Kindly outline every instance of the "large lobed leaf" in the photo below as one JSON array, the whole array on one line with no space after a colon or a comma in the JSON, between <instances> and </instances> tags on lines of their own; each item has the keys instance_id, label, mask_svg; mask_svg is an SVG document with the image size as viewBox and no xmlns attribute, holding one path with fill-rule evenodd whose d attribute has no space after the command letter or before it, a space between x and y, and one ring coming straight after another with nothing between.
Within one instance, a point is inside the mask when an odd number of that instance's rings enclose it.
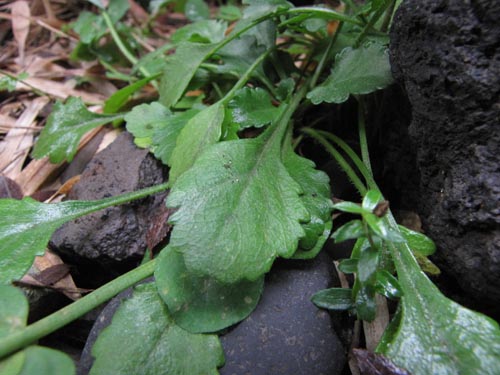
<instances>
[{"instance_id":1,"label":"large lobed leaf","mask_svg":"<svg viewBox=\"0 0 500 375\"><path fill-rule=\"evenodd\" d=\"M51 349L38 346L29 346L29 347L14 354L0 361L0 373L5 375L9 374L18 375L50 375L54 374L67 375L75 374L75 367L72 360L64 353ZM28 315L28 301L22 292L18 289L14 287L5 285L0 285L0 319L0 340L8 335L21 330L26 326Z\"/></svg>"},{"instance_id":2,"label":"large lobed leaf","mask_svg":"<svg viewBox=\"0 0 500 375\"><path fill-rule=\"evenodd\" d=\"M84 134L92 129L118 119L124 118L122 114L112 115L106 115L98 114L88 111L80 98L70 97L66 103L57 102L54 106L53 110L48 118L47 123L42 131L33 151L33 157L38 158L49 156L51 163L58 163L66 160L71 161L76 153L79 141Z\"/></svg>"},{"instance_id":3,"label":"large lobed leaf","mask_svg":"<svg viewBox=\"0 0 500 375\"><path fill-rule=\"evenodd\" d=\"M223 142L209 147L195 162L192 168L179 177L173 187L167 200L167 206L179 208L171 218L175 225L171 235L170 246L183 254L187 269L191 272L212 277L224 283L233 283L241 279L255 280L268 271L277 256L290 257L295 252L299 239L305 235L301 223L309 220L309 214L300 197L302 193L300 186L289 174L281 161L280 152L281 139L273 128L269 129L257 138Z\"/></svg>"},{"instance_id":4,"label":"large lobed leaf","mask_svg":"<svg viewBox=\"0 0 500 375\"><path fill-rule=\"evenodd\" d=\"M336 57L334 66L329 77L320 85L307 94L307 98L311 100L314 104L319 104L323 102L334 103L341 103L347 100L350 95L367 94L387 86L393 82L390 65L387 47L375 42L369 42L356 49L348 47L343 50Z\"/></svg>"},{"instance_id":5,"label":"large lobed leaf","mask_svg":"<svg viewBox=\"0 0 500 375\"><path fill-rule=\"evenodd\" d=\"M159 296L153 283L138 285L133 292L133 296L122 303L113 318L112 324L102 331L92 349L95 361L89 375L114 374L137 374L150 375L165 374L188 375L201 375L218 374L217 367L223 366L224 360L223 351L217 336L211 335L189 333L176 325L171 318L164 303Z\"/></svg>"},{"instance_id":6,"label":"large lobed leaf","mask_svg":"<svg viewBox=\"0 0 500 375\"><path fill-rule=\"evenodd\" d=\"M400 305L397 318L392 322L376 350L385 355L399 366L405 368L415 375L440 374L444 375L461 374L497 374L500 367L500 330L497 323L484 315L469 310L446 298L430 281L421 270L406 244L390 245L398 274L399 281L404 293Z\"/></svg>"},{"instance_id":7,"label":"large lobed leaf","mask_svg":"<svg viewBox=\"0 0 500 375\"><path fill-rule=\"evenodd\" d=\"M190 332L196 333L215 332L230 326L242 320L250 314L257 304L263 289L264 280L263 276L255 281L244 280L231 284L225 284L206 276L200 277L192 274L186 269L182 254L166 247L160 254L155 274L156 284L160 295L168 307L171 315L176 324Z\"/></svg>"}]
</instances>

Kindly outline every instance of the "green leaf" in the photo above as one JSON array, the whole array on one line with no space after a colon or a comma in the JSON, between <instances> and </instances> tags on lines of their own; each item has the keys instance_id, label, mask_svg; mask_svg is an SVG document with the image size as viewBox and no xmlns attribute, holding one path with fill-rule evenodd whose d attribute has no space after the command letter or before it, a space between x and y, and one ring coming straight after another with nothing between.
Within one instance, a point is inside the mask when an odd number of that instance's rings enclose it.
<instances>
[{"instance_id":1,"label":"green leaf","mask_svg":"<svg viewBox=\"0 0 500 375\"><path fill-rule=\"evenodd\" d=\"M267 91L260 88L253 88L245 87L238 91L232 100L228 103L228 107L230 110L233 122L239 125L241 129L252 127L258 128L271 123L277 116L280 112L280 109L272 105L270 96Z\"/></svg>"},{"instance_id":2,"label":"green leaf","mask_svg":"<svg viewBox=\"0 0 500 375\"><path fill-rule=\"evenodd\" d=\"M423 234L409 229L401 225L397 225L403 237L412 251L419 254L423 256L429 256L435 253L436 249L436 246L433 240Z\"/></svg>"},{"instance_id":3,"label":"green leaf","mask_svg":"<svg viewBox=\"0 0 500 375\"><path fill-rule=\"evenodd\" d=\"M352 274L356 272L357 272L357 268L359 259L351 258L349 259L345 259L340 262L338 268L341 272L348 274Z\"/></svg>"},{"instance_id":4,"label":"green leaf","mask_svg":"<svg viewBox=\"0 0 500 375\"><path fill-rule=\"evenodd\" d=\"M233 5L223 5L218 8L218 18L229 21L234 21L238 20L242 17L242 13L238 7Z\"/></svg>"},{"instance_id":5,"label":"green leaf","mask_svg":"<svg viewBox=\"0 0 500 375\"><path fill-rule=\"evenodd\" d=\"M221 73L235 74L240 76L244 74L255 61L260 56L268 50L264 45L260 45L254 35L245 35L233 40L217 52L217 55L224 63L218 67L218 71ZM258 68L253 71L252 77L257 77L265 75L261 64Z\"/></svg>"},{"instance_id":6,"label":"green leaf","mask_svg":"<svg viewBox=\"0 0 500 375\"><path fill-rule=\"evenodd\" d=\"M375 291L374 287L370 284L366 284L361 286L356 294L355 301L355 307L358 319L364 320L369 322L374 320L376 316L376 310Z\"/></svg>"},{"instance_id":7,"label":"green leaf","mask_svg":"<svg viewBox=\"0 0 500 375\"><path fill-rule=\"evenodd\" d=\"M303 245L304 238L300 239L299 243L299 247L295 253L293 254L292 259L312 259L316 257L322 249L324 245L328 239L330 235L333 223L332 223L331 219L324 224L324 231L320 236L315 238L315 244L311 247L309 246L305 248L301 245ZM307 232L307 228L305 225L304 228Z\"/></svg>"},{"instance_id":8,"label":"green leaf","mask_svg":"<svg viewBox=\"0 0 500 375\"><path fill-rule=\"evenodd\" d=\"M377 205L382 199L383 198L381 192L378 190L369 190L365 195L362 202L362 206L366 211L371 212L375 209Z\"/></svg>"},{"instance_id":9,"label":"green leaf","mask_svg":"<svg viewBox=\"0 0 500 375\"><path fill-rule=\"evenodd\" d=\"M138 285L134 290L133 296L123 302L115 314L111 325L102 331L92 349L92 354L96 358L89 375L114 374L141 374L146 375L169 374L184 374L197 375L218 374L217 370L224 362L223 351L217 336L213 335L197 334L190 333L177 326L169 315L166 307L159 296L153 283Z\"/></svg>"},{"instance_id":10,"label":"green leaf","mask_svg":"<svg viewBox=\"0 0 500 375\"><path fill-rule=\"evenodd\" d=\"M152 75L154 76L147 77L133 83L117 91L110 96L106 101L103 110L104 114L109 114L118 112L126 103L129 97L146 85L151 81L160 76L158 75Z\"/></svg>"},{"instance_id":11,"label":"green leaf","mask_svg":"<svg viewBox=\"0 0 500 375\"><path fill-rule=\"evenodd\" d=\"M175 113L166 121L162 123L155 129L153 133L151 149L153 152L156 158L160 159L165 165L171 165L170 159L173 151L176 145L176 141L181 131L194 116L201 111L197 109L191 109L186 111Z\"/></svg>"},{"instance_id":12,"label":"green leaf","mask_svg":"<svg viewBox=\"0 0 500 375\"><path fill-rule=\"evenodd\" d=\"M332 235L332 237L336 243L339 243L347 240L359 238L365 235L363 225L361 220L352 220L338 228Z\"/></svg>"},{"instance_id":13,"label":"green leaf","mask_svg":"<svg viewBox=\"0 0 500 375\"><path fill-rule=\"evenodd\" d=\"M243 280L233 284L223 284L207 276L199 277L189 272L184 265L183 255L167 247L160 254L155 274L156 284L160 295L166 304L175 323L189 332L196 333L215 332L221 330L242 320L250 314L257 304L263 289L264 281L264 276L254 281Z\"/></svg>"},{"instance_id":14,"label":"green leaf","mask_svg":"<svg viewBox=\"0 0 500 375\"><path fill-rule=\"evenodd\" d=\"M163 77L161 82L160 93L160 102L164 105L169 108L176 104L183 94L191 80L201 64L210 54L214 48L214 44L186 43L181 43L178 47L175 54L168 57Z\"/></svg>"},{"instance_id":15,"label":"green leaf","mask_svg":"<svg viewBox=\"0 0 500 375\"><path fill-rule=\"evenodd\" d=\"M313 104L319 104L323 102L334 103L341 103L347 100L350 95L367 94L387 86L393 82L391 73L388 53L386 47L375 42L371 42L364 45L357 49L346 48L336 56L335 64L327 80L307 94L307 98L311 100Z\"/></svg>"},{"instance_id":16,"label":"green leaf","mask_svg":"<svg viewBox=\"0 0 500 375\"><path fill-rule=\"evenodd\" d=\"M291 257L296 250L299 238L305 236L301 223L309 221L309 215L300 197L302 190L280 161L281 138L275 127L270 127L259 138L222 142L209 147L195 162L192 168L176 180L167 200L167 206L179 208L171 218L174 228L171 235L170 245L177 251L183 253L187 268L192 272L213 277L221 282L232 283L242 279L255 280L269 270L276 256Z\"/></svg>"},{"instance_id":17,"label":"green leaf","mask_svg":"<svg viewBox=\"0 0 500 375\"><path fill-rule=\"evenodd\" d=\"M18 375L31 375L35 374L40 375L55 375L53 374L68 375L75 374L76 372L75 366L71 358L65 353L52 349L39 346L31 346L23 351L25 354L25 361L22 370Z\"/></svg>"},{"instance_id":18,"label":"green leaf","mask_svg":"<svg viewBox=\"0 0 500 375\"><path fill-rule=\"evenodd\" d=\"M204 0L188 0L185 5L184 12L187 18L191 21L197 21L207 19L210 17L210 11L208 6Z\"/></svg>"},{"instance_id":19,"label":"green leaf","mask_svg":"<svg viewBox=\"0 0 500 375\"><path fill-rule=\"evenodd\" d=\"M402 289L398 281L392 274L385 270L378 270L376 274L376 291L381 294L391 299L395 299L400 298L403 294Z\"/></svg>"},{"instance_id":20,"label":"green leaf","mask_svg":"<svg viewBox=\"0 0 500 375\"><path fill-rule=\"evenodd\" d=\"M391 228L383 218L380 218L375 215L371 213L367 213L363 213L363 218L374 233L381 238L393 242L405 242L405 240L398 231Z\"/></svg>"},{"instance_id":21,"label":"green leaf","mask_svg":"<svg viewBox=\"0 0 500 375\"><path fill-rule=\"evenodd\" d=\"M183 42L200 43L217 43L223 40L225 36L225 32L227 28L227 23L215 20L201 20L178 29L174 33L171 38L171 42L178 44Z\"/></svg>"},{"instance_id":22,"label":"green leaf","mask_svg":"<svg viewBox=\"0 0 500 375\"><path fill-rule=\"evenodd\" d=\"M330 310L335 310L339 311L352 309L354 305L352 298L352 290L344 288L331 288L320 291L313 295L311 299L316 306Z\"/></svg>"},{"instance_id":23,"label":"green leaf","mask_svg":"<svg viewBox=\"0 0 500 375\"><path fill-rule=\"evenodd\" d=\"M106 33L106 26L103 18L93 13L86 11L82 11L79 15L76 21L72 24L72 28L79 36L80 42L84 44L91 44L93 41L98 39Z\"/></svg>"},{"instance_id":24,"label":"green leaf","mask_svg":"<svg viewBox=\"0 0 500 375\"><path fill-rule=\"evenodd\" d=\"M218 102L206 108L192 117L180 132L176 140L176 145L172 152L170 159L171 168L169 174L169 182L174 183L180 175L187 171L193 164L200 154L209 146L219 141L222 133L222 125L224 118L225 111L222 102Z\"/></svg>"},{"instance_id":25,"label":"green leaf","mask_svg":"<svg viewBox=\"0 0 500 375\"><path fill-rule=\"evenodd\" d=\"M362 214L367 212L362 206L358 204L353 202L343 201L344 202L335 203L333 206L334 209L337 210L350 213L358 214Z\"/></svg>"},{"instance_id":26,"label":"green leaf","mask_svg":"<svg viewBox=\"0 0 500 375\"><path fill-rule=\"evenodd\" d=\"M415 375L440 374L444 375L459 374L497 374L500 367L500 331L498 323L483 315L469 310L446 298L432 283L420 269L409 248L405 243L397 244L389 244L398 273L399 282L404 293L399 306L399 318L392 322L377 348L377 352L384 354L398 366L406 369Z\"/></svg>"},{"instance_id":27,"label":"green leaf","mask_svg":"<svg viewBox=\"0 0 500 375\"><path fill-rule=\"evenodd\" d=\"M47 375L57 374L66 375L70 375L75 374L75 367L72 360L65 354L54 350L37 346L31 346L0 361L0 373L3 375L30 375L34 374ZM0 339L23 329L26 325L28 317L28 302L22 291L17 288L7 285L0 285L0 319Z\"/></svg>"},{"instance_id":28,"label":"green leaf","mask_svg":"<svg viewBox=\"0 0 500 375\"><path fill-rule=\"evenodd\" d=\"M113 22L113 23L117 23L127 12L130 7L129 2L128 0L110 0L107 8L107 12Z\"/></svg>"},{"instance_id":29,"label":"green leaf","mask_svg":"<svg viewBox=\"0 0 500 375\"><path fill-rule=\"evenodd\" d=\"M172 115L172 112L158 102L154 102L149 104L142 104L134 107L124 118L127 124L126 125L127 130L135 137L134 142L140 147L150 147L152 143L153 135L158 128L167 125Z\"/></svg>"},{"instance_id":30,"label":"green leaf","mask_svg":"<svg viewBox=\"0 0 500 375\"><path fill-rule=\"evenodd\" d=\"M280 9L287 9L293 7L293 4L287 1L283 0L243 0L241 4L249 5L243 12L244 18L250 19L254 19L274 12Z\"/></svg>"},{"instance_id":31,"label":"green leaf","mask_svg":"<svg viewBox=\"0 0 500 375\"><path fill-rule=\"evenodd\" d=\"M165 185L160 185L134 192L123 194L119 196L93 201L68 201L52 204L40 203L28 197L22 200L8 199L0 199L0 284L7 284L22 277L32 264L35 256L44 254L46 246L54 231L63 224L78 217L115 205L125 203L165 189Z\"/></svg>"},{"instance_id":32,"label":"green leaf","mask_svg":"<svg viewBox=\"0 0 500 375\"><path fill-rule=\"evenodd\" d=\"M377 270L379 257L379 253L376 249L366 248L361 251L357 266L357 277L360 283L365 283L370 281L370 280Z\"/></svg>"},{"instance_id":33,"label":"green leaf","mask_svg":"<svg viewBox=\"0 0 500 375\"><path fill-rule=\"evenodd\" d=\"M123 118L122 114L112 115L105 115L93 113L87 110L83 102L80 98L70 97L65 104L57 102L48 118L47 123L42 131L33 151L33 157L38 158L49 156L51 163L59 163L65 160L71 161L76 153L79 141L84 134L92 129L110 122Z\"/></svg>"}]
</instances>

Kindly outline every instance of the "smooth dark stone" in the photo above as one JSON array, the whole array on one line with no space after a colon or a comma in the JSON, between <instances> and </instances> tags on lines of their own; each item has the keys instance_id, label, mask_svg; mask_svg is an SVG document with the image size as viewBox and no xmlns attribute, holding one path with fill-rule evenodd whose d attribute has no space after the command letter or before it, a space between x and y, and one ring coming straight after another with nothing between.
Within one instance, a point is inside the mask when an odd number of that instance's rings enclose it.
<instances>
[{"instance_id":1,"label":"smooth dark stone","mask_svg":"<svg viewBox=\"0 0 500 375\"><path fill-rule=\"evenodd\" d=\"M440 266L446 276L454 279L472 300L496 303L500 298L500 50L500 25L500 2L493 0L481 0L469 2L436 0L405 0L398 10L391 31L391 59L395 77L405 87L412 110L412 118L407 133L416 151L416 163L398 169L416 170L420 180L417 188L403 189L403 200L418 202L415 208L420 215L425 232L437 242L438 250L433 260ZM401 152L411 153L411 147Z\"/></svg>"},{"instance_id":2,"label":"smooth dark stone","mask_svg":"<svg viewBox=\"0 0 500 375\"><path fill-rule=\"evenodd\" d=\"M148 229L163 206L165 194L158 194L150 197L119 206L109 208L77 219L64 225L56 231L51 240L50 246L71 261L79 263L89 261L96 264L113 266L122 261L136 261L142 257L147 246L146 241ZM82 173L81 178L68 195L68 199L85 200L96 200L137 190L164 182L166 177L165 168L145 150L136 147L130 134L124 132L109 146L95 156Z\"/></svg>"},{"instance_id":3,"label":"smooth dark stone","mask_svg":"<svg viewBox=\"0 0 500 375\"><path fill-rule=\"evenodd\" d=\"M221 337L227 363L220 370L221 375L263 375L296 374L333 375L341 373L345 363L346 353L333 328L330 316L326 311L316 308L310 299L315 292L330 287L336 279L333 273L334 267L330 257L325 253L321 253L314 261L279 260L267 276L263 295L255 311L245 320Z\"/></svg>"}]
</instances>

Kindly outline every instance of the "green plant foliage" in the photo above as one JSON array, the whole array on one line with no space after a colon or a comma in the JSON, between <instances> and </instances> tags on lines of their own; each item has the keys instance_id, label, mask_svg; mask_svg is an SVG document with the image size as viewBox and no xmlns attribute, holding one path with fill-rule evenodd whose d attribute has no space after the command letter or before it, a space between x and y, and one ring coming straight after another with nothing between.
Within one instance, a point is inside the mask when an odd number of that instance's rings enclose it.
<instances>
[{"instance_id":1,"label":"green plant foliage","mask_svg":"<svg viewBox=\"0 0 500 375\"><path fill-rule=\"evenodd\" d=\"M41 203L27 197L22 200L8 199L0 199L0 250L0 284L7 284L22 277L32 264L35 256L43 254L47 244L54 231L63 224L78 217L94 212L107 207L128 202L165 189L162 185L105 199L93 201L68 201L52 204Z\"/></svg>"},{"instance_id":2,"label":"green plant foliage","mask_svg":"<svg viewBox=\"0 0 500 375\"><path fill-rule=\"evenodd\" d=\"M198 21L210 18L210 11L207 3L203 0L187 0L185 7L184 12L187 18L191 21Z\"/></svg>"},{"instance_id":3,"label":"green plant foliage","mask_svg":"<svg viewBox=\"0 0 500 375\"><path fill-rule=\"evenodd\" d=\"M134 136L134 141L137 146L144 148L151 147L153 140L153 135L158 128L168 126L170 120L172 116L172 112L158 102L153 102L149 104L142 104L134 107L131 112L127 113L124 118L127 124L126 125L127 130Z\"/></svg>"},{"instance_id":4,"label":"green plant foliage","mask_svg":"<svg viewBox=\"0 0 500 375\"><path fill-rule=\"evenodd\" d=\"M123 115L119 114L115 115L105 115L93 113L87 110L82 100L79 98L70 97L66 103L57 102L54 106L53 110L49 117L45 126L40 135L33 152L34 158L40 158L48 156L52 163L59 163L65 160L71 161L76 153L79 141L84 134L94 128L116 120L122 119Z\"/></svg>"},{"instance_id":5,"label":"green plant foliage","mask_svg":"<svg viewBox=\"0 0 500 375\"><path fill-rule=\"evenodd\" d=\"M160 256L155 275L158 291L165 302L175 323L189 332L198 333L215 332L223 329L242 320L251 313L257 304L262 293L264 278L263 276L255 281L242 280L233 284L225 284L206 276L200 277L193 275L186 269L182 255L168 248L163 250Z\"/></svg>"},{"instance_id":6,"label":"green plant foliage","mask_svg":"<svg viewBox=\"0 0 500 375\"><path fill-rule=\"evenodd\" d=\"M231 113L231 118L234 123L238 124L241 129L252 127L256 127L258 128L271 123L276 118L280 111L278 107L272 106L271 97L265 90L258 88L251 88L245 87L237 92L232 100L228 103L228 107Z\"/></svg>"},{"instance_id":7,"label":"green plant foliage","mask_svg":"<svg viewBox=\"0 0 500 375\"><path fill-rule=\"evenodd\" d=\"M180 175L190 168L201 153L209 146L216 143L220 139L222 132L222 124L224 120L224 106L222 102L218 102L201 111L192 117L183 128L176 139L176 145L172 152L169 162L171 166L169 177L169 182L174 183Z\"/></svg>"},{"instance_id":8,"label":"green plant foliage","mask_svg":"<svg viewBox=\"0 0 500 375\"><path fill-rule=\"evenodd\" d=\"M218 18L228 21L235 21L243 17L240 9L236 6L232 5L224 5L219 8L218 13Z\"/></svg>"},{"instance_id":9,"label":"green plant foliage","mask_svg":"<svg viewBox=\"0 0 500 375\"><path fill-rule=\"evenodd\" d=\"M409 229L401 225L398 225L399 230L413 253L417 253L423 256L429 256L435 253L436 249L435 243L429 238L423 234Z\"/></svg>"},{"instance_id":10,"label":"green plant foliage","mask_svg":"<svg viewBox=\"0 0 500 375\"><path fill-rule=\"evenodd\" d=\"M352 299L352 290L345 288L331 288L320 291L313 295L311 300L316 306L327 309L332 310L348 310L354 308L354 303Z\"/></svg>"},{"instance_id":11,"label":"green plant foliage","mask_svg":"<svg viewBox=\"0 0 500 375\"><path fill-rule=\"evenodd\" d=\"M46 375L58 374L65 375L70 375L75 374L75 367L72 360L64 353L54 350L38 346L31 346L1 361L0 362L0 373L3 375L31 375L35 374ZM0 339L25 328L28 317L28 301L22 292L18 289L14 287L6 285L0 285L0 299L2 303L0 306Z\"/></svg>"},{"instance_id":12,"label":"green plant foliage","mask_svg":"<svg viewBox=\"0 0 500 375\"><path fill-rule=\"evenodd\" d=\"M347 100L350 95L367 94L387 86L393 82L390 66L388 52L386 47L374 42L370 42L356 49L349 47L346 48L336 57L335 64L330 75L325 82L313 89L307 96L314 104L319 104L323 102L334 103L341 103Z\"/></svg>"},{"instance_id":13,"label":"green plant foliage","mask_svg":"<svg viewBox=\"0 0 500 375\"><path fill-rule=\"evenodd\" d=\"M169 374L188 374L197 375L218 374L217 368L224 364L223 350L216 335L196 334L190 333L177 326L171 318L165 305L159 296L153 283L138 285L134 290L132 297L124 300L114 316L112 323L101 333L91 351L96 359L89 375L114 374L142 374L146 375Z\"/></svg>"},{"instance_id":14,"label":"green plant foliage","mask_svg":"<svg viewBox=\"0 0 500 375\"><path fill-rule=\"evenodd\" d=\"M245 8L243 12L244 18L249 19L255 19L280 10L287 9L293 7L293 4L287 1L283 0L243 0L242 3L249 6Z\"/></svg>"},{"instance_id":15,"label":"green plant foliage","mask_svg":"<svg viewBox=\"0 0 500 375\"><path fill-rule=\"evenodd\" d=\"M194 75L196 71L204 60L208 57L214 48L214 44L188 43L181 43L178 47L175 54L169 57L167 61L160 89L160 102L167 107L172 107L178 102Z\"/></svg>"},{"instance_id":16,"label":"green plant foliage","mask_svg":"<svg viewBox=\"0 0 500 375\"><path fill-rule=\"evenodd\" d=\"M361 220L352 220L338 228L332 235L332 239L333 238L337 244L338 243L351 239L355 239L360 237L364 235L364 230L363 225Z\"/></svg>"},{"instance_id":17,"label":"green plant foliage","mask_svg":"<svg viewBox=\"0 0 500 375\"><path fill-rule=\"evenodd\" d=\"M219 73L226 73L236 75L243 75L257 58L266 52L267 48L258 42L257 38L253 35L244 35L241 37L233 40L218 51L217 55L219 56L223 63L218 68ZM253 77L261 77L265 76L261 66L253 72Z\"/></svg>"},{"instance_id":18,"label":"green plant foliage","mask_svg":"<svg viewBox=\"0 0 500 375\"><path fill-rule=\"evenodd\" d=\"M469 310L446 298L430 281L420 269L406 244L390 245L390 248L397 268L400 285L404 292L399 309L399 317L392 322L377 348L377 352L385 355L397 365L407 369L414 375L437 374L497 374L500 367L500 330L498 324L491 319Z\"/></svg>"},{"instance_id":19,"label":"green plant foliage","mask_svg":"<svg viewBox=\"0 0 500 375\"><path fill-rule=\"evenodd\" d=\"M104 113L107 114L117 113L126 103L129 98L135 93L145 86L154 79L159 77L159 75L155 75L153 76L147 77L137 81L117 91L108 98L105 103L103 110Z\"/></svg>"},{"instance_id":20,"label":"green plant foliage","mask_svg":"<svg viewBox=\"0 0 500 375\"><path fill-rule=\"evenodd\" d=\"M170 40L177 45L183 42L200 43L217 43L223 40L225 36L225 32L227 28L227 23L215 20L203 20L187 25L175 31Z\"/></svg>"},{"instance_id":21,"label":"green plant foliage","mask_svg":"<svg viewBox=\"0 0 500 375\"><path fill-rule=\"evenodd\" d=\"M280 148L281 139L273 127L257 138L231 141L216 144L208 149L196 160L192 168L180 177L173 186L167 201L167 206L179 208L171 218L174 228L171 234L170 246L182 253L188 270L197 274L210 276L222 282L231 283L244 279L255 280L270 269L273 261L277 256L290 257L295 252L299 239L305 235L301 223L309 220L309 215L300 197L301 190L280 161Z\"/></svg>"}]
</instances>

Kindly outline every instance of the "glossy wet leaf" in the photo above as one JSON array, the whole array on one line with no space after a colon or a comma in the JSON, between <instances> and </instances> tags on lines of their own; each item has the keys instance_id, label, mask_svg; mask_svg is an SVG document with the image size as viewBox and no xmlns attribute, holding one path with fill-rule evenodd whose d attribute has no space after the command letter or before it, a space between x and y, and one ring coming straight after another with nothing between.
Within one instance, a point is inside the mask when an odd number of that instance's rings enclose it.
<instances>
[{"instance_id":1,"label":"glossy wet leaf","mask_svg":"<svg viewBox=\"0 0 500 375\"><path fill-rule=\"evenodd\" d=\"M364 230L363 225L361 220L352 220L338 228L332 235L332 237L336 243L339 243L347 240L359 238L364 235Z\"/></svg>"},{"instance_id":2,"label":"glossy wet leaf","mask_svg":"<svg viewBox=\"0 0 500 375\"><path fill-rule=\"evenodd\" d=\"M446 298L431 282L420 269L407 244L389 244L397 270L399 282L404 293L400 303L398 317L392 322L377 348L377 352L384 354L397 365L406 369L414 375L441 374L445 375L458 374L497 374L500 367L500 331L498 323L483 315L469 310Z\"/></svg>"},{"instance_id":3,"label":"glossy wet leaf","mask_svg":"<svg viewBox=\"0 0 500 375\"><path fill-rule=\"evenodd\" d=\"M142 104L134 107L124 118L126 122L126 128L134 137L134 142L140 147L150 147L152 143L153 135L158 128L164 126L169 123L169 121L172 116L172 112L158 102L154 102L149 104Z\"/></svg>"},{"instance_id":4,"label":"glossy wet leaf","mask_svg":"<svg viewBox=\"0 0 500 375\"><path fill-rule=\"evenodd\" d=\"M79 141L84 134L92 129L110 122L123 118L122 114L110 115L105 115L89 112L80 98L70 97L64 104L57 101L43 129L33 151L33 157L38 158L48 156L52 163L59 163L65 160L71 161L76 153Z\"/></svg>"},{"instance_id":5,"label":"glossy wet leaf","mask_svg":"<svg viewBox=\"0 0 500 375\"><path fill-rule=\"evenodd\" d=\"M241 129L252 127L256 127L258 128L271 123L276 118L280 111L277 107L273 106L271 102L271 97L265 90L258 88L253 88L245 87L237 92L233 99L228 103L228 107L231 113L232 121L240 126Z\"/></svg>"},{"instance_id":6,"label":"glossy wet leaf","mask_svg":"<svg viewBox=\"0 0 500 375\"><path fill-rule=\"evenodd\" d=\"M32 264L35 256L44 254L48 242L55 230L64 223L84 215L115 205L124 203L134 199L138 196L143 197L140 191L100 200L92 201L68 201L51 204L40 203L30 198L26 198L22 200L8 199L0 199L0 284L6 284L19 279L23 276ZM148 191L156 188L150 188L143 191Z\"/></svg>"},{"instance_id":7,"label":"glossy wet leaf","mask_svg":"<svg viewBox=\"0 0 500 375\"><path fill-rule=\"evenodd\" d=\"M370 190L364 195L362 203L362 207L368 211L371 212L376 208L378 203L383 199L382 194L377 190Z\"/></svg>"},{"instance_id":8,"label":"glossy wet leaf","mask_svg":"<svg viewBox=\"0 0 500 375\"><path fill-rule=\"evenodd\" d=\"M227 28L227 23L215 20L203 20L189 24L181 28L177 29L171 38L171 42L178 44L182 42L201 43L217 43L223 40L225 36L225 32Z\"/></svg>"},{"instance_id":9,"label":"glossy wet leaf","mask_svg":"<svg viewBox=\"0 0 500 375\"><path fill-rule=\"evenodd\" d=\"M222 125L224 118L224 107L222 102L217 102L209 107L205 108L190 119L180 132L176 140L176 144L169 160L171 167L169 175L169 182L174 183L179 176L190 168L201 153L209 146L219 141L222 133Z\"/></svg>"},{"instance_id":10,"label":"glossy wet leaf","mask_svg":"<svg viewBox=\"0 0 500 375\"><path fill-rule=\"evenodd\" d=\"M349 259L345 259L340 262L338 266L338 269L342 272L348 274L352 274L356 272L357 272L357 268L359 259L351 258Z\"/></svg>"},{"instance_id":11,"label":"glossy wet leaf","mask_svg":"<svg viewBox=\"0 0 500 375\"><path fill-rule=\"evenodd\" d=\"M402 289L398 281L392 274L385 270L378 270L376 274L376 289L378 293L383 295L388 298L395 299L400 298L403 294Z\"/></svg>"},{"instance_id":12,"label":"glossy wet leaf","mask_svg":"<svg viewBox=\"0 0 500 375\"><path fill-rule=\"evenodd\" d=\"M388 225L386 221L378 217L374 214L366 212L362 214L363 218L374 233L381 238L393 242L400 242L400 243L405 241L403 237L399 232Z\"/></svg>"},{"instance_id":13,"label":"glossy wet leaf","mask_svg":"<svg viewBox=\"0 0 500 375\"><path fill-rule=\"evenodd\" d=\"M433 240L421 233L416 232L401 225L397 225L403 237L412 251L419 254L423 256L429 256L435 253L436 249L436 246Z\"/></svg>"},{"instance_id":14,"label":"glossy wet leaf","mask_svg":"<svg viewBox=\"0 0 500 375\"><path fill-rule=\"evenodd\" d=\"M357 214L367 213L367 212L362 206L358 204L353 202L343 201L344 202L335 203L333 206L334 209L340 211Z\"/></svg>"},{"instance_id":15,"label":"glossy wet leaf","mask_svg":"<svg viewBox=\"0 0 500 375\"><path fill-rule=\"evenodd\" d=\"M225 284L206 276L199 277L189 272L185 266L182 254L168 248L163 250L160 255L155 273L156 284L160 295L166 304L172 317L176 324L190 332L196 333L215 332L230 326L242 320L250 314L257 304L263 289L264 280L263 276L255 281L244 280L231 284Z\"/></svg>"},{"instance_id":16,"label":"glossy wet leaf","mask_svg":"<svg viewBox=\"0 0 500 375\"><path fill-rule=\"evenodd\" d=\"M217 336L211 335L189 333L175 324L169 314L166 306L161 299L153 283L138 285L134 290L132 297L123 301L114 316L111 325L102 331L92 349L92 354L96 358L89 375L114 374L134 374L153 375L162 374L201 375L218 374L217 370L224 362L223 351Z\"/></svg>"},{"instance_id":17,"label":"glossy wet leaf","mask_svg":"<svg viewBox=\"0 0 500 375\"><path fill-rule=\"evenodd\" d=\"M316 306L327 309L332 310L346 310L350 309L354 306L352 298L352 290L345 288L331 288L320 291L313 295L311 300Z\"/></svg>"},{"instance_id":18,"label":"glossy wet leaf","mask_svg":"<svg viewBox=\"0 0 500 375\"><path fill-rule=\"evenodd\" d=\"M336 56L335 63L330 75L323 83L312 90L306 96L315 104L319 104L323 102L334 103L341 103L347 100L350 95L367 94L387 86L393 82L390 66L388 52L386 47L374 42L370 42L356 49L348 47Z\"/></svg>"},{"instance_id":19,"label":"glossy wet leaf","mask_svg":"<svg viewBox=\"0 0 500 375\"><path fill-rule=\"evenodd\" d=\"M268 128L266 132L257 138L223 142L211 146L196 160L192 168L179 177L172 189L167 200L167 206L179 208L172 216L174 227L169 245L183 254L187 268L192 272L213 277L221 282L230 283L243 279L255 280L268 271L277 256L290 257L295 252L299 239L305 235L301 223L309 221L309 215L300 196L302 192L300 186L290 175L280 160L280 147L281 139L274 128Z\"/></svg>"},{"instance_id":20,"label":"glossy wet leaf","mask_svg":"<svg viewBox=\"0 0 500 375\"><path fill-rule=\"evenodd\" d=\"M178 47L174 55L168 57L160 88L160 102L164 105L169 108L175 105L181 97L201 64L210 54L214 47L214 44L190 43L181 43Z\"/></svg>"}]
</instances>

